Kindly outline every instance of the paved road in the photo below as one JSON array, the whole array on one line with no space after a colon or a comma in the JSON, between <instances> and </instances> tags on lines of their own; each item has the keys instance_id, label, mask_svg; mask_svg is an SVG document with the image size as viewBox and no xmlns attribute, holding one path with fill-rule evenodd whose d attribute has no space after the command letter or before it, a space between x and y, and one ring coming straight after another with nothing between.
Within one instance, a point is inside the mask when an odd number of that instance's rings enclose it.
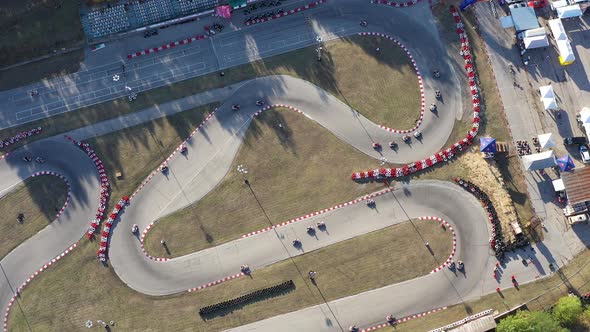
<instances>
[{"instance_id":1,"label":"paved road","mask_svg":"<svg viewBox=\"0 0 590 332\"><path fill-rule=\"evenodd\" d=\"M112 43L105 49L92 53L88 53L82 70L73 74L0 93L0 129L9 127L120 97L126 94L125 85L136 91L143 91L249 62L315 44L318 35L327 40L364 31L389 32L404 43L418 60L418 65L424 73L430 73L433 67L440 68L444 72L453 70L448 64L448 60L441 56L443 48L438 38L432 18L426 4L402 10L372 6L356 1L346 0L336 3L331 1L315 9L262 24L244 27L238 14L228 25L227 31L211 38L131 60L126 59L127 53L195 35L201 31L200 26L207 24L206 20L165 29L156 39L146 39L138 35ZM450 78L444 91L449 96L458 93L455 75L443 75ZM369 29L362 29L358 23L362 17L370 22ZM36 88L40 94L32 98L29 92ZM115 83L112 79L114 75L120 75L121 79ZM431 89L433 82L427 79L426 87ZM431 101L434 97L429 93L428 97Z\"/></svg>"}]
</instances>

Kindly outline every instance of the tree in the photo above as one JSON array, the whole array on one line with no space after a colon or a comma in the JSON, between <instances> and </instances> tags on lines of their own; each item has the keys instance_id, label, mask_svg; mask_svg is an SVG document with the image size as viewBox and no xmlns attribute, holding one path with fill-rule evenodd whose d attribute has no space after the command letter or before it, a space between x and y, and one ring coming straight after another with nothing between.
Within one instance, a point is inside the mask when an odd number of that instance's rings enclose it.
<instances>
[{"instance_id":1,"label":"tree","mask_svg":"<svg viewBox=\"0 0 590 332\"><path fill-rule=\"evenodd\" d=\"M553 317L563 325L566 326L573 324L578 321L583 311L581 300L575 296L567 296L560 298L553 310Z\"/></svg>"},{"instance_id":2,"label":"tree","mask_svg":"<svg viewBox=\"0 0 590 332\"><path fill-rule=\"evenodd\" d=\"M566 332L568 330L560 326L558 322L554 320L549 313L533 311L518 311L515 315L509 316L502 320L501 320L496 329L497 332L524 332L522 331L531 332Z\"/></svg>"}]
</instances>

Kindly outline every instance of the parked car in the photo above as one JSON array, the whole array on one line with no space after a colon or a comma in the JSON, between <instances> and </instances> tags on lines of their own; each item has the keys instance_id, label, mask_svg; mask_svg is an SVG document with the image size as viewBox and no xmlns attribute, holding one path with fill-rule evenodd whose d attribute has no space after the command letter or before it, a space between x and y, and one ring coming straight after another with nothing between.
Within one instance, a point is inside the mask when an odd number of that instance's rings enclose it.
<instances>
[{"instance_id":1,"label":"parked car","mask_svg":"<svg viewBox=\"0 0 590 332\"><path fill-rule=\"evenodd\" d=\"M583 162L586 163L590 162L590 153L587 145L583 144L584 145L580 145L579 150L580 155Z\"/></svg>"},{"instance_id":2,"label":"parked car","mask_svg":"<svg viewBox=\"0 0 590 332\"><path fill-rule=\"evenodd\" d=\"M564 138L564 145L568 145L585 144L587 143L587 138L585 137L568 137Z\"/></svg>"},{"instance_id":3,"label":"parked car","mask_svg":"<svg viewBox=\"0 0 590 332\"><path fill-rule=\"evenodd\" d=\"M570 225L582 222L588 222L588 214L579 214L581 215L577 215L568 217L568 222Z\"/></svg>"}]
</instances>

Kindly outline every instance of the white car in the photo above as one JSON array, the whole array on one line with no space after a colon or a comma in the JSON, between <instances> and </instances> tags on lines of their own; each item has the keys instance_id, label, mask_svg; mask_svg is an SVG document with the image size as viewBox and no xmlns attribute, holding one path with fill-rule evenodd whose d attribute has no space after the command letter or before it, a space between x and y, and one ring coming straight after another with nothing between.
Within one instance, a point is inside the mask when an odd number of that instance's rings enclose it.
<instances>
[{"instance_id":1,"label":"white car","mask_svg":"<svg viewBox=\"0 0 590 332\"><path fill-rule=\"evenodd\" d=\"M579 150L580 155L583 162L586 163L590 162L590 153L587 146L585 145L580 145Z\"/></svg>"}]
</instances>

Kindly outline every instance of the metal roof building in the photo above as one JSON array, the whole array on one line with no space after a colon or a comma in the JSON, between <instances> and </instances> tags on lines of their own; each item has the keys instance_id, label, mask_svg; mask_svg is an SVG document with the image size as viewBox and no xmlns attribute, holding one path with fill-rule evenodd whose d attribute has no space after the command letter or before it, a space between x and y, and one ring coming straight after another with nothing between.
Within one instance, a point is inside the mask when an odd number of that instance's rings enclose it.
<instances>
[{"instance_id":1,"label":"metal roof building","mask_svg":"<svg viewBox=\"0 0 590 332\"><path fill-rule=\"evenodd\" d=\"M576 169L571 172L563 172L562 177L568 199L570 205L572 205L585 202L590 200L590 167L585 167Z\"/></svg>"}]
</instances>

